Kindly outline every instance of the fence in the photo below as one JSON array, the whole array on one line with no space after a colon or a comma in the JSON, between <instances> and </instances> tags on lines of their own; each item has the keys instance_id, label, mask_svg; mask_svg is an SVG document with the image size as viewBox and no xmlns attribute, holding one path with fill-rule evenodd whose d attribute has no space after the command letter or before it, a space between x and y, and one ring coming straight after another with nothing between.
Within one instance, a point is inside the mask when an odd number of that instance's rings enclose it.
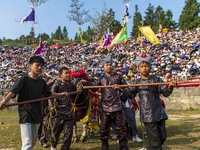
<instances>
[{"instance_id":1,"label":"fence","mask_svg":"<svg viewBox=\"0 0 200 150\"><path fill-rule=\"evenodd\" d=\"M167 109L176 110L187 110L196 109L200 109L200 87L180 87L178 88L174 88L173 94L169 97L168 98L164 98L162 97L165 101L166 107Z\"/></svg>"}]
</instances>

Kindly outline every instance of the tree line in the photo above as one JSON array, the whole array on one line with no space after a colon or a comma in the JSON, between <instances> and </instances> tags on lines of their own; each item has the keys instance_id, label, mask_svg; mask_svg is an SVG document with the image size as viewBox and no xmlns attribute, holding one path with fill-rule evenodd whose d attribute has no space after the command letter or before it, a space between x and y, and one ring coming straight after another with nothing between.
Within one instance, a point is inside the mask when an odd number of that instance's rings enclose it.
<instances>
[{"instance_id":1,"label":"tree line","mask_svg":"<svg viewBox=\"0 0 200 150\"><path fill-rule=\"evenodd\" d=\"M139 32L138 30L138 26L143 26L150 25L153 31L157 33L161 24L162 28L165 28L172 30L176 29L189 30L194 29L200 27L200 3L196 0L185 0L185 5L177 22L173 20L173 11L169 10L164 11L160 5L155 8L150 2L143 17L139 10L138 5L135 5L135 10L134 14L131 14L133 23L131 34L131 38L136 38ZM115 13L112 8L107 10L105 3L102 12L95 11L97 12L94 16L90 15L88 10L83 9L85 3L82 3L78 0L71 0L71 2L68 19L71 21L74 21L80 26L89 21L92 23L92 26L88 26L87 30L82 33L83 38L88 41L91 42L98 40L102 37L103 34L110 32L114 35L116 34L122 25L119 21L115 19ZM41 33L36 38L35 35L34 28L31 28L29 35L22 35L18 38L14 40L10 39L4 38L6 37L0 38L0 45L4 45L9 43L15 45L29 45L38 43L41 40L46 41L50 44L56 43L60 42L65 44L68 43L79 42L81 41L80 37L80 33L76 33L74 38L72 39L69 38L67 28L65 25L62 29L59 25L55 32L53 32L49 35L45 33ZM41 3L45 3L45 0L38 1L40 0L35 1L29 0L29 1Z\"/></svg>"}]
</instances>

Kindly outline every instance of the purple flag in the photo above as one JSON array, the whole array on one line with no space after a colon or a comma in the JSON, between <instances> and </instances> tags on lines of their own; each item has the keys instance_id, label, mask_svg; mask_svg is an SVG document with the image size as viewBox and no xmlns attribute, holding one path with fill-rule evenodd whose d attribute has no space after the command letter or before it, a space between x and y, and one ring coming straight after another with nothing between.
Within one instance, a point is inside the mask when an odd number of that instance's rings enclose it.
<instances>
[{"instance_id":1,"label":"purple flag","mask_svg":"<svg viewBox=\"0 0 200 150\"><path fill-rule=\"evenodd\" d=\"M106 35L108 36L104 35L104 40L103 47L104 47L108 46L111 42L111 38L110 34Z\"/></svg>"},{"instance_id":2,"label":"purple flag","mask_svg":"<svg viewBox=\"0 0 200 150\"><path fill-rule=\"evenodd\" d=\"M21 23L32 21L35 22L35 12L34 8L31 8L31 9L27 16L24 17L21 21Z\"/></svg>"},{"instance_id":3,"label":"purple flag","mask_svg":"<svg viewBox=\"0 0 200 150\"><path fill-rule=\"evenodd\" d=\"M196 48L200 47L200 44L194 44L194 48Z\"/></svg>"},{"instance_id":4,"label":"purple flag","mask_svg":"<svg viewBox=\"0 0 200 150\"><path fill-rule=\"evenodd\" d=\"M34 53L34 55L39 55L43 53L44 51L45 53L45 49L44 46L42 42L41 41L39 46Z\"/></svg>"}]
</instances>

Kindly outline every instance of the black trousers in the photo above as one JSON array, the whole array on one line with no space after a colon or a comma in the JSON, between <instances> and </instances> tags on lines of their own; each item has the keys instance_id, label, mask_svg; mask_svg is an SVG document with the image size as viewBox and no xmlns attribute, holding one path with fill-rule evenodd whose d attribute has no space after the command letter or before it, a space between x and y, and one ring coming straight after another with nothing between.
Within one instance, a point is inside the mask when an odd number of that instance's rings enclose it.
<instances>
[{"instance_id":1,"label":"black trousers","mask_svg":"<svg viewBox=\"0 0 200 150\"><path fill-rule=\"evenodd\" d=\"M116 127L116 132L118 135L120 148L118 149L122 150L126 150L130 149L128 147L127 132L125 124L125 117L123 111L118 111L116 112L109 113L103 112L101 112L101 116L100 131L102 146L102 150L109 150L109 144L108 142L109 138L109 134L110 126L112 122L113 121Z\"/></svg>"},{"instance_id":2,"label":"black trousers","mask_svg":"<svg viewBox=\"0 0 200 150\"><path fill-rule=\"evenodd\" d=\"M38 140L42 143L47 143L48 142L48 138L47 123L47 116L44 116L43 119L42 123L40 125L38 132Z\"/></svg>"},{"instance_id":3,"label":"black trousers","mask_svg":"<svg viewBox=\"0 0 200 150\"><path fill-rule=\"evenodd\" d=\"M162 121L149 123L144 123L144 124L146 131L149 144L149 147L148 145L147 150L162 150L162 146L166 139L167 134L166 136L165 120L160 120Z\"/></svg>"},{"instance_id":4,"label":"black trousers","mask_svg":"<svg viewBox=\"0 0 200 150\"><path fill-rule=\"evenodd\" d=\"M59 140L60 135L62 131L64 132L63 141L61 146L61 150L70 150L71 140L72 140L73 130L74 120L65 120L58 118L54 118L53 123L53 131L55 138L55 140L52 135L51 141L52 147L56 148L57 145Z\"/></svg>"}]
</instances>

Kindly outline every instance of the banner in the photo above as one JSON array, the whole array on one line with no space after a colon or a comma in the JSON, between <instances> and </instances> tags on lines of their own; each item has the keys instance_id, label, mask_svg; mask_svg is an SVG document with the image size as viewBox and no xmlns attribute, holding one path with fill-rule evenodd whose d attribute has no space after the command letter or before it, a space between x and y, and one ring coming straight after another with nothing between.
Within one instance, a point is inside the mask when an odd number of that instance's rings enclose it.
<instances>
[{"instance_id":1,"label":"banner","mask_svg":"<svg viewBox=\"0 0 200 150\"><path fill-rule=\"evenodd\" d=\"M87 42L87 41L83 39L81 27L79 25L79 29L78 27L79 31L79 33L81 41L82 44L86 44Z\"/></svg>"},{"instance_id":2,"label":"banner","mask_svg":"<svg viewBox=\"0 0 200 150\"><path fill-rule=\"evenodd\" d=\"M153 44L155 45L162 44L160 42L153 31L150 27L151 26L141 26L143 27L139 27L139 29L144 36Z\"/></svg>"},{"instance_id":3,"label":"banner","mask_svg":"<svg viewBox=\"0 0 200 150\"><path fill-rule=\"evenodd\" d=\"M137 42L135 43L140 43L141 41L141 37L139 32L138 35Z\"/></svg>"},{"instance_id":4,"label":"banner","mask_svg":"<svg viewBox=\"0 0 200 150\"><path fill-rule=\"evenodd\" d=\"M125 16L124 18L124 24L121 29L120 29L118 33L113 39L111 42L111 45L109 46L112 46L116 44L126 43L128 39L127 33L126 18Z\"/></svg>"}]
</instances>

